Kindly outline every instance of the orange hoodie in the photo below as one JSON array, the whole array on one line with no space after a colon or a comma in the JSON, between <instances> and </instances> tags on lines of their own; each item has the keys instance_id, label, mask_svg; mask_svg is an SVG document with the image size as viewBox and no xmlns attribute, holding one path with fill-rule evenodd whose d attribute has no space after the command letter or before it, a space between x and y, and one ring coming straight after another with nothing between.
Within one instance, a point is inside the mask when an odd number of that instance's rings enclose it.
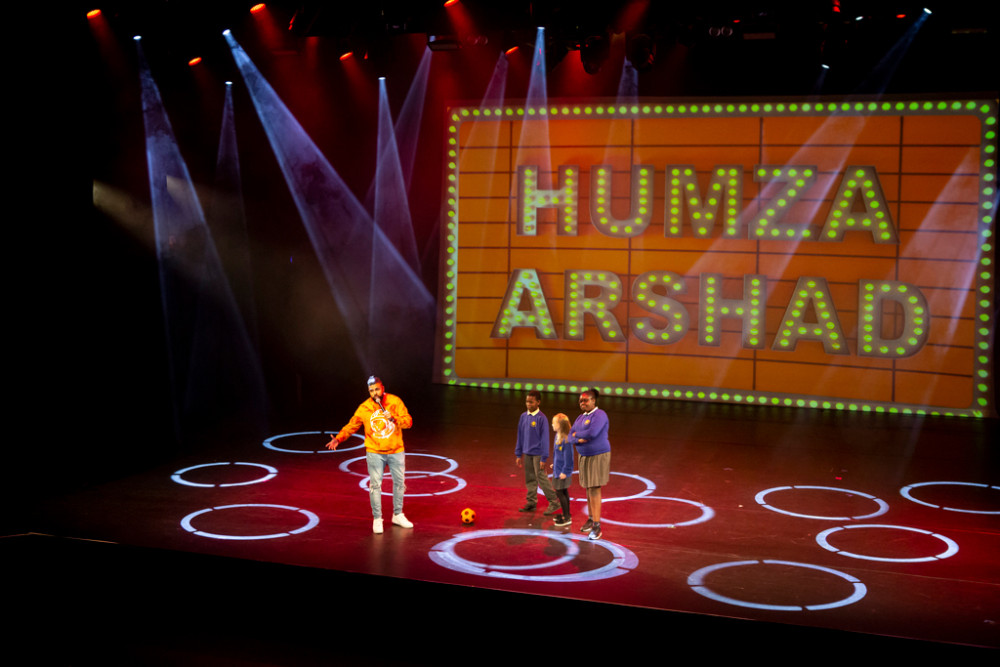
<instances>
[{"instance_id":1,"label":"orange hoodie","mask_svg":"<svg viewBox=\"0 0 1000 667\"><path fill-rule=\"evenodd\" d=\"M402 430L412 427L412 418L402 400L397 396L385 393L382 402L385 409L393 418L395 422L389 420L373 399L369 399L360 404L349 422L338 434L337 439L341 442L363 427L365 435L365 446L367 451L383 454L392 454L404 451Z\"/></svg>"}]
</instances>

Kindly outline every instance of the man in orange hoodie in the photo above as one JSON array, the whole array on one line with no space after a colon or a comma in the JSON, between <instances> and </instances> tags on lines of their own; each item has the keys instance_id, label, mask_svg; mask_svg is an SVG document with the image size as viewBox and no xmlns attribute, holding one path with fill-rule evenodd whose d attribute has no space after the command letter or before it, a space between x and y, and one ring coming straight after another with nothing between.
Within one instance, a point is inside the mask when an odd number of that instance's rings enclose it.
<instances>
[{"instance_id":1,"label":"man in orange hoodie","mask_svg":"<svg viewBox=\"0 0 1000 667\"><path fill-rule=\"evenodd\" d=\"M412 419L400 397L386 393L382 382L378 377L370 376L367 381L370 398L359 405L352 418L327 445L328 449L335 450L339 444L363 427L369 478L370 499L373 516L373 532L380 535L383 531L383 524L381 504L382 482L385 466L389 467L393 484L393 513L392 524L405 528L412 528L413 524L403 515L403 503L405 491L405 459L402 430L412 427Z\"/></svg>"}]
</instances>

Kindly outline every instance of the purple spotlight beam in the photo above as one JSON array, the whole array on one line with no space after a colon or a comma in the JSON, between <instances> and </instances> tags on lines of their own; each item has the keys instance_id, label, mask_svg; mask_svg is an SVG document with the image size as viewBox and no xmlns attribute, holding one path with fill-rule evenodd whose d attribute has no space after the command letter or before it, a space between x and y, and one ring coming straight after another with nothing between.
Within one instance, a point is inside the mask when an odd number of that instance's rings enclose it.
<instances>
[{"instance_id":1,"label":"purple spotlight beam","mask_svg":"<svg viewBox=\"0 0 1000 667\"><path fill-rule=\"evenodd\" d=\"M410 87L395 125L395 134L398 148L399 158L407 190L409 190L415 161L432 58L432 51L426 47Z\"/></svg>"},{"instance_id":2,"label":"purple spotlight beam","mask_svg":"<svg viewBox=\"0 0 1000 667\"><path fill-rule=\"evenodd\" d=\"M245 208L241 180L234 114L232 85L226 85L225 98L216 167L215 189L208 210L208 219L221 256L230 260L228 272L237 301L248 327L248 332L256 345L258 338L256 327L256 311L252 292L251 267Z\"/></svg>"},{"instance_id":3,"label":"purple spotlight beam","mask_svg":"<svg viewBox=\"0 0 1000 667\"><path fill-rule=\"evenodd\" d=\"M139 58L147 158L159 274L173 396L175 434L180 440L227 415L264 414L264 386L258 362L223 268L186 164L180 153L157 86L148 67L140 42L136 41Z\"/></svg>"},{"instance_id":4,"label":"purple spotlight beam","mask_svg":"<svg viewBox=\"0 0 1000 667\"><path fill-rule=\"evenodd\" d=\"M499 56L489 83L480 104L480 109L502 106L505 99L505 92L509 67L509 62L505 54L502 51Z\"/></svg>"},{"instance_id":5,"label":"purple spotlight beam","mask_svg":"<svg viewBox=\"0 0 1000 667\"><path fill-rule=\"evenodd\" d=\"M432 52L426 47L394 126L396 149L406 192L408 193L412 181L413 167L415 162L430 70ZM365 199L366 207L370 210L374 208L375 189L376 185L373 180ZM380 106L383 86L385 82L380 81ZM380 148L378 155L380 161L382 153ZM380 134L381 132L381 115L380 117Z\"/></svg>"},{"instance_id":6,"label":"purple spotlight beam","mask_svg":"<svg viewBox=\"0 0 1000 667\"><path fill-rule=\"evenodd\" d=\"M619 82L617 94L617 100L618 104L630 104L636 102L638 95L638 72L626 56L623 62L622 72Z\"/></svg>"},{"instance_id":7,"label":"purple spotlight beam","mask_svg":"<svg viewBox=\"0 0 1000 667\"><path fill-rule=\"evenodd\" d=\"M375 179L374 216L375 223L416 274L420 273L419 262L409 209L405 180L392 121L385 81L379 80L379 115L377 145L377 162Z\"/></svg>"},{"instance_id":8,"label":"purple spotlight beam","mask_svg":"<svg viewBox=\"0 0 1000 667\"><path fill-rule=\"evenodd\" d=\"M409 262L375 222L278 96L231 34L225 36L286 181L325 275L336 304L348 328L357 357L363 366L389 377L417 366L432 348L435 301Z\"/></svg>"},{"instance_id":9,"label":"purple spotlight beam","mask_svg":"<svg viewBox=\"0 0 1000 667\"><path fill-rule=\"evenodd\" d=\"M538 109L547 107L547 84L544 28L538 27L526 102L526 121L522 123L521 133L519 139L519 148L523 150L530 146L550 146L547 116L542 116L537 120L528 122L527 118L536 118L532 114ZM537 165L542 172L551 172L551 160L548 150L544 154Z\"/></svg>"}]
</instances>

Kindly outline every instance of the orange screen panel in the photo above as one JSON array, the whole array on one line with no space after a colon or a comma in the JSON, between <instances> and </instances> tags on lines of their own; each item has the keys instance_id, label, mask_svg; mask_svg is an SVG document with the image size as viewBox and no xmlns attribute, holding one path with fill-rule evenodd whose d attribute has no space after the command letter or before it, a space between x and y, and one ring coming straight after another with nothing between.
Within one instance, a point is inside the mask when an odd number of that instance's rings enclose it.
<instances>
[{"instance_id":1,"label":"orange screen panel","mask_svg":"<svg viewBox=\"0 0 1000 667\"><path fill-rule=\"evenodd\" d=\"M992 340L995 284L993 268L997 106L994 100L790 102L786 100L737 103L550 104L546 107L450 108L436 371L440 383L571 392L593 385L612 395L925 414L994 416Z\"/></svg>"}]
</instances>

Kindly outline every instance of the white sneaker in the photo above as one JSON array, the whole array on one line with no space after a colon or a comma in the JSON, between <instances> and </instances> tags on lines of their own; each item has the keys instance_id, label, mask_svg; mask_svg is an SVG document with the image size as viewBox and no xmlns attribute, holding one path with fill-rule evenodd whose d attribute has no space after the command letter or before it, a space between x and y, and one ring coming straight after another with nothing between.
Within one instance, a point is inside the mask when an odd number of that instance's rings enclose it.
<instances>
[{"instance_id":1,"label":"white sneaker","mask_svg":"<svg viewBox=\"0 0 1000 667\"><path fill-rule=\"evenodd\" d=\"M379 518L373 520L373 534L383 534L383 519Z\"/></svg>"},{"instance_id":2,"label":"white sneaker","mask_svg":"<svg viewBox=\"0 0 1000 667\"><path fill-rule=\"evenodd\" d=\"M413 528L414 524L407 519L404 514L400 513L401 514L394 515L392 519L392 523L401 527L406 528Z\"/></svg>"}]
</instances>

